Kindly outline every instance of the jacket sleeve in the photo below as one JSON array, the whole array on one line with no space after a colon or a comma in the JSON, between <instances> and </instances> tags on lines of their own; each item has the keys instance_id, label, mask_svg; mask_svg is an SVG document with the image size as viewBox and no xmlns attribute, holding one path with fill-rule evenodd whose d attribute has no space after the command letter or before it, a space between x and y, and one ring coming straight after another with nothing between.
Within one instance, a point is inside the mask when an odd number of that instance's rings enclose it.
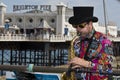
<instances>
[{"instance_id":1,"label":"jacket sleeve","mask_svg":"<svg viewBox=\"0 0 120 80\"><path fill-rule=\"evenodd\" d=\"M99 53L99 57L97 62L93 62L92 64L92 68L96 70L102 71L103 70L107 71L109 73L113 72L112 71L113 55L113 47L111 41L107 39L103 39L101 42L101 47L102 45L100 52Z\"/></svg>"}]
</instances>

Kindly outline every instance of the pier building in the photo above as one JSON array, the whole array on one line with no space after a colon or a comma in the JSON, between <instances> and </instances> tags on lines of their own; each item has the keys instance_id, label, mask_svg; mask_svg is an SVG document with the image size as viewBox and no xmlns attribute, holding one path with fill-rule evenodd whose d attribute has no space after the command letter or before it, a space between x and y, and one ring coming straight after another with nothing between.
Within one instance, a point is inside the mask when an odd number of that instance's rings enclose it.
<instances>
[{"instance_id":1,"label":"pier building","mask_svg":"<svg viewBox=\"0 0 120 80\"><path fill-rule=\"evenodd\" d=\"M57 4L56 6L56 10L54 11L51 10L51 5L43 5L39 6L35 5L14 5L14 12L12 13L7 13L6 8L7 10L7 6L1 2L0 3L0 64L2 65L6 64L13 65L24 65L31 64L31 63L38 66L52 66L63 65L67 63L68 59L68 52L71 40L75 36L76 32L75 30L68 22L69 17L73 15L73 10L62 3ZM120 37L117 37L117 26L113 26L109 25L108 28L109 35L108 36L110 40L114 43L114 52L116 57L119 56L120 56ZM105 33L105 27L100 26L97 22L96 24L94 24L96 30L101 31L104 33ZM28 7L33 9L25 12L17 12L17 10L25 9ZM117 59L119 62L119 57ZM26 8L23 7L27 6ZM39 8L39 9L36 8L40 7ZM119 63L118 61L117 64Z\"/></svg>"}]
</instances>

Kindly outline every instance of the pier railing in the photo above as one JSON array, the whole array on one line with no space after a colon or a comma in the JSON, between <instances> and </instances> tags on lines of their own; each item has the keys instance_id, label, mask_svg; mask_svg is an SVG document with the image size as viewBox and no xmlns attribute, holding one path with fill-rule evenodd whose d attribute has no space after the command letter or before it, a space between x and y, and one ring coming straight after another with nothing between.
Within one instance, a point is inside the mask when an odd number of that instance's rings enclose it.
<instances>
[{"instance_id":1,"label":"pier railing","mask_svg":"<svg viewBox=\"0 0 120 80\"><path fill-rule=\"evenodd\" d=\"M112 41L116 42L120 42L120 37L109 37L108 35L108 38Z\"/></svg>"},{"instance_id":2,"label":"pier railing","mask_svg":"<svg viewBox=\"0 0 120 80\"><path fill-rule=\"evenodd\" d=\"M69 36L65 35L67 36L61 35L44 35L46 34L42 35L32 35L28 34L30 35L26 34L1 34L0 37L0 41L43 41L56 42L60 42L71 41L74 36ZM120 41L120 37L107 37L112 41L119 42Z\"/></svg>"},{"instance_id":3,"label":"pier railing","mask_svg":"<svg viewBox=\"0 0 120 80\"><path fill-rule=\"evenodd\" d=\"M52 67L48 66L31 66L27 65L29 66L25 66L21 65L23 66L19 65L20 66L16 65L0 65L0 70L12 71L25 72L27 71L32 72L42 72L55 73L59 73L68 72L68 67L69 69L68 65L65 65L61 67L61 66ZM79 73L83 72L92 73L96 73L106 75L111 75L120 76L120 69L113 69L113 72L111 73L108 72L103 70L102 72L99 72L99 70L93 71L90 69L85 69L81 68L83 69L76 69L78 70L74 69L70 69L69 73L72 73L70 72L75 71Z\"/></svg>"},{"instance_id":4,"label":"pier railing","mask_svg":"<svg viewBox=\"0 0 120 80\"><path fill-rule=\"evenodd\" d=\"M71 36L57 35L50 35L52 36L46 35L35 35L21 34L1 34L0 37L0 41L43 41L56 42L63 42L73 40L71 39L75 36Z\"/></svg>"}]
</instances>

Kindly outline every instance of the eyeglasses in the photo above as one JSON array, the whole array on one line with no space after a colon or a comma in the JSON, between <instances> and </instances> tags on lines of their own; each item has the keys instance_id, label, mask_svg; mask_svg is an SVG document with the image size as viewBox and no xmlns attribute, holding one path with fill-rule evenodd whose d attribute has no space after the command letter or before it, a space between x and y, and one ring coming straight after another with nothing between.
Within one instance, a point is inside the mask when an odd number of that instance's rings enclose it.
<instances>
[{"instance_id":1,"label":"eyeglasses","mask_svg":"<svg viewBox=\"0 0 120 80\"><path fill-rule=\"evenodd\" d=\"M82 28L83 28L89 23L81 23L83 24L73 25L71 25L75 28L79 27Z\"/></svg>"}]
</instances>

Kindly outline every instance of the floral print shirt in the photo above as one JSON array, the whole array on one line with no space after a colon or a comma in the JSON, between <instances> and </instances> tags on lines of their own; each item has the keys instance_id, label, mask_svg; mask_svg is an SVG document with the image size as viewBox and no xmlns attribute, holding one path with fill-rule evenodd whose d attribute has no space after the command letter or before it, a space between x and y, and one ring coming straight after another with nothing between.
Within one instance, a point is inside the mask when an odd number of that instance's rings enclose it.
<instances>
[{"instance_id":1,"label":"floral print shirt","mask_svg":"<svg viewBox=\"0 0 120 80\"><path fill-rule=\"evenodd\" d=\"M104 34L101 33L96 31L93 29L91 33L86 36L87 38L88 39L80 37L76 39L74 43L74 47L75 55L81 58L84 58L85 60L85 55L87 56L88 60L90 60L92 63L92 70L95 70L102 71L103 69L109 73L110 72L112 72L112 68L111 64L113 60L112 58L113 54L112 44L110 40L108 39L107 38ZM93 73L90 78L92 78L89 80L103 80L108 77L103 75L97 74L95 74ZM82 80L88 80L87 77L88 77L85 73L85 75L82 74L81 76L83 77ZM89 50L88 48L89 45Z\"/></svg>"}]
</instances>

